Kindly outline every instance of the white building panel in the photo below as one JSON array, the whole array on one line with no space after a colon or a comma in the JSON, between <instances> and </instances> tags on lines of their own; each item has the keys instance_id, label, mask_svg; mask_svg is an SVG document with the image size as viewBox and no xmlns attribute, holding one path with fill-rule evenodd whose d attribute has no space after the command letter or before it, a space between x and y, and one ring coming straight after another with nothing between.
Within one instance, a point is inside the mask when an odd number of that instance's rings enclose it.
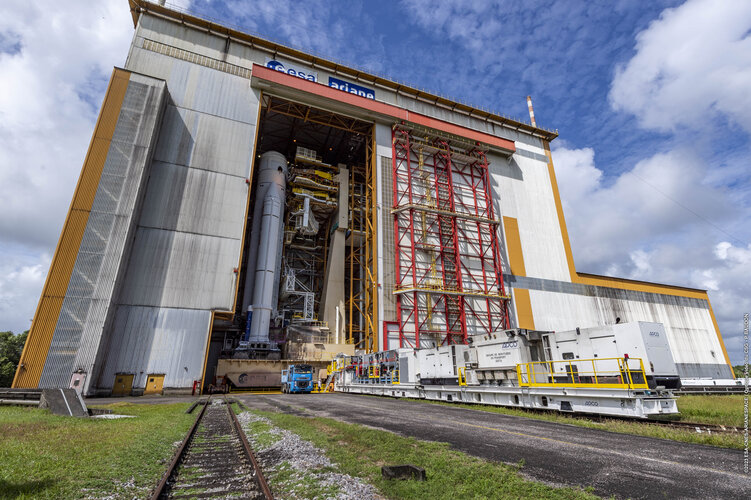
<instances>
[{"instance_id":1,"label":"white building panel","mask_svg":"<svg viewBox=\"0 0 751 500\"><path fill-rule=\"evenodd\" d=\"M564 281L571 281L551 184L546 163L520 155L514 154L510 161L495 155L489 155L491 180L494 190L494 195L499 198L500 216L515 217L518 221L522 251L527 276Z\"/></svg>"},{"instance_id":2,"label":"white building panel","mask_svg":"<svg viewBox=\"0 0 751 500\"><path fill-rule=\"evenodd\" d=\"M166 80L168 84L168 89L174 105L192 110L219 116L246 123L255 124L258 110L258 96L256 91L250 87L249 79L147 50L137 47L132 47L126 69L151 75Z\"/></svg>"},{"instance_id":3,"label":"white building panel","mask_svg":"<svg viewBox=\"0 0 751 500\"><path fill-rule=\"evenodd\" d=\"M226 47L226 37L222 38L204 31L200 31L193 28L160 18L151 16L140 16L135 36L159 42L213 58L221 59Z\"/></svg>"}]
</instances>

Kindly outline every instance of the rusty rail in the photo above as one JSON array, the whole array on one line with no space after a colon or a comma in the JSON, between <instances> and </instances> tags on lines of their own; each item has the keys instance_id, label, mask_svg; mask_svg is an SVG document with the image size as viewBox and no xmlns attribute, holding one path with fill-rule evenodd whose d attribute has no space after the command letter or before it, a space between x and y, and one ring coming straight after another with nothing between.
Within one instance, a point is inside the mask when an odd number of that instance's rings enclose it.
<instances>
[{"instance_id":1,"label":"rusty rail","mask_svg":"<svg viewBox=\"0 0 751 500\"><path fill-rule=\"evenodd\" d=\"M184 461L190 454L191 443L208 408L211 403L211 396L208 399L198 404L203 404L195 420L187 434L175 453L163 477L150 497L151 500L157 500L168 497L175 485L170 483L170 479L179 474L178 469ZM273 500L273 495L264 476L260 466L251 448L244 431L232 408L232 403L240 403L224 397L223 401L229 414L228 418L231 423L230 432L234 432L242 444L243 452L247 456L252 473L253 481L260 491L261 495L267 500ZM248 477L244 475L235 477ZM215 417L211 422L216 422Z\"/></svg>"},{"instance_id":2,"label":"rusty rail","mask_svg":"<svg viewBox=\"0 0 751 500\"><path fill-rule=\"evenodd\" d=\"M170 478L173 474L182 457L187 446L190 442L195 433L208 405L210 404L211 396L209 396L198 414L196 419L192 425L186 436L175 453L169 465L167 470L150 498L152 500L157 500L161 497Z\"/></svg>"},{"instance_id":3,"label":"rusty rail","mask_svg":"<svg viewBox=\"0 0 751 500\"><path fill-rule=\"evenodd\" d=\"M227 402L227 407L236 430L242 441L244 450L252 464L255 471L255 479L267 500L273 500L273 495L270 489L260 466L252 450L240 423L231 407L232 402ZM238 406L241 404L237 401Z\"/></svg>"}]
</instances>

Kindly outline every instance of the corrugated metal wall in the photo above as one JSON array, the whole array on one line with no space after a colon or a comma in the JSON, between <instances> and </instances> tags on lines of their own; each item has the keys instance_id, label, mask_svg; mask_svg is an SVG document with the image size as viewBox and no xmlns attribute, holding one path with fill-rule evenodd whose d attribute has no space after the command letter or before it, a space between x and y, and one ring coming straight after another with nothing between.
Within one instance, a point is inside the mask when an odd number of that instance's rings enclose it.
<instances>
[{"instance_id":1,"label":"corrugated metal wall","mask_svg":"<svg viewBox=\"0 0 751 500\"><path fill-rule=\"evenodd\" d=\"M232 269L237 266L240 249L239 240L182 232L139 227L123 292L120 299L121 304L203 309L215 309L226 310L232 307L235 280L236 276Z\"/></svg>"},{"instance_id":2,"label":"corrugated metal wall","mask_svg":"<svg viewBox=\"0 0 751 500\"><path fill-rule=\"evenodd\" d=\"M247 207L248 187L259 98L246 78L145 49L140 30L137 34L127 65L128 69L166 79L169 96L154 155L126 275L118 299L117 314L111 328L113 333L97 383L100 393L111 389L115 374L121 372L134 373L134 388L143 388L148 373L165 373L164 388L188 388L201 377L211 319L211 310L233 310L236 283Z\"/></svg>"},{"instance_id":3,"label":"corrugated metal wall","mask_svg":"<svg viewBox=\"0 0 751 500\"><path fill-rule=\"evenodd\" d=\"M192 386L194 380L200 380L202 374L204 357L211 318L211 311L201 310L157 308L153 307L118 306L112 329L118 334L113 338L109 348L105 367L100 378L99 389L111 389L117 373L134 373L133 386L143 388L147 374L165 374L164 388L187 388Z\"/></svg>"},{"instance_id":4,"label":"corrugated metal wall","mask_svg":"<svg viewBox=\"0 0 751 500\"><path fill-rule=\"evenodd\" d=\"M39 384L58 320L66 291L68 287L92 206L99 180L111 142L129 81L129 73L115 68L111 78L72 202L71 206L58 243L19 365L12 387L35 388Z\"/></svg>"},{"instance_id":5,"label":"corrugated metal wall","mask_svg":"<svg viewBox=\"0 0 751 500\"><path fill-rule=\"evenodd\" d=\"M237 274L234 269L239 265L248 193L247 179L250 173L258 100L247 79L138 48L138 36L128 64L129 69L166 78L171 102L166 109L134 245L131 261L119 303L129 305L215 310L231 310L234 305Z\"/></svg>"},{"instance_id":6,"label":"corrugated metal wall","mask_svg":"<svg viewBox=\"0 0 751 500\"><path fill-rule=\"evenodd\" d=\"M383 197L380 223L383 230L383 247L379 254L384 256L381 261L383 280L381 304L383 311L383 321L396 321L396 298L393 294L395 283L395 257L394 226L394 215L390 212L393 206L392 161L391 157L380 156L381 168L380 172Z\"/></svg>"},{"instance_id":7,"label":"corrugated metal wall","mask_svg":"<svg viewBox=\"0 0 751 500\"><path fill-rule=\"evenodd\" d=\"M104 329L116 290L117 279L128 260L129 239L133 233L139 195L145 184L148 161L156 143L155 134L161 115L165 93L165 82L133 74L129 79L116 124L112 130L112 138L97 184L89 183L96 188L74 201L74 205L85 205L89 198L91 209L55 328L39 387L66 387L74 370L92 373L95 359L102 343ZM92 382L89 376L84 384L84 392Z\"/></svg>"}]
</instances>

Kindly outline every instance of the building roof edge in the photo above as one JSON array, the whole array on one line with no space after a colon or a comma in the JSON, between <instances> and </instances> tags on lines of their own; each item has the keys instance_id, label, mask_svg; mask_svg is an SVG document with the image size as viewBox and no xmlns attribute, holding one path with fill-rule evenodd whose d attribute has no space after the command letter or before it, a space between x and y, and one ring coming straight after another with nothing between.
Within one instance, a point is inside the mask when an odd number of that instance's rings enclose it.
<instances>
[{"instance_id":1,"label":"building roof edge","mask_svg":"<svg viewBox=\"0 0 751 500\"><path fill-rule=\"evenodd\" d=\"M538 137L549 142L558 137L558 132L542 128L444 97L401 83L363 71L274 42L191 14L144 0L127 0L135 27L142 13L150 12L184 24L189 24L242 41L254 46L304 61L316 67L326 69L393 90L397 92L452 109L477 118L494 121L506 127Z\"/></svg>"}]
</instances>

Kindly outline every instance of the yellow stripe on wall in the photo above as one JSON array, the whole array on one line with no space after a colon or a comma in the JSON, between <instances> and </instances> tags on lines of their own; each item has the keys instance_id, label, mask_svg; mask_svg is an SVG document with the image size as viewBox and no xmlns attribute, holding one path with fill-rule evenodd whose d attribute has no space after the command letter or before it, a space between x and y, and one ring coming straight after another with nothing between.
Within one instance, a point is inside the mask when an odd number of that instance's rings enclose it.
<instances>
[{"instance_id":1,"label":"yellow stripe on wall","mask_svg":"<svg viewBox=\"0 0 751 500\"><path fill-rule=\"evenodd\" d=\"M526 276L526 272L517 219L503 216L503 223L505 231L509 262L511 273L516 276ZM535 329L534 319L532 311L530 294L528 289L513 288L513 292L514 302L516 307L518 327L528 329Z\"/></svg>"},{"instance_id":2,"label":"yellow stripe on wall","mask_svg":"<svg viewBox=\"0 0 751 500\"><path fill-rule=\"evenodd\" d=\"M517 313L518 326L521 328L535 330L535 325L533 315L529 290L514 288L513 292Z\"/></svg>"},{"instance_id":3,"label":"yellow stripe on wall","mask_svg":"<svg viewBox=\"0 0 751 500\"><path fill-rule=\"evenodd\" d=\"M518 276L526 276L526 273L517 219L503 216L503 221L506 237L506 244L508 253L510 269L512 274Z\"/></svg>"},{"instance_id":4,"label":"yellow stripe on wall","mask_svg":"<svg viewBox=\"0 0 751 500\"><path fill-rule=\"evenodd\" d=\"M211 312L210 321L208 327L208 335L205 353L202 375L201 376L201 385L199 395L205 393L206 376L208 360L208 356L210 351L210 346L213 329L215 314L214 310Z\"/></svg>"},{"instance_id":5,"label":"yellow stripe on wall","mask_svg":"<svg viewBox=\"0 0 751 500\"><path fill-rule=\"evenodd\" d=\"M104 100L62 232L52 260L42 293L12 386L19 388L36 388L39 383L60 312L80 246L118 118L131 72L114 68Z\"/></svg>"}]
</instances>

